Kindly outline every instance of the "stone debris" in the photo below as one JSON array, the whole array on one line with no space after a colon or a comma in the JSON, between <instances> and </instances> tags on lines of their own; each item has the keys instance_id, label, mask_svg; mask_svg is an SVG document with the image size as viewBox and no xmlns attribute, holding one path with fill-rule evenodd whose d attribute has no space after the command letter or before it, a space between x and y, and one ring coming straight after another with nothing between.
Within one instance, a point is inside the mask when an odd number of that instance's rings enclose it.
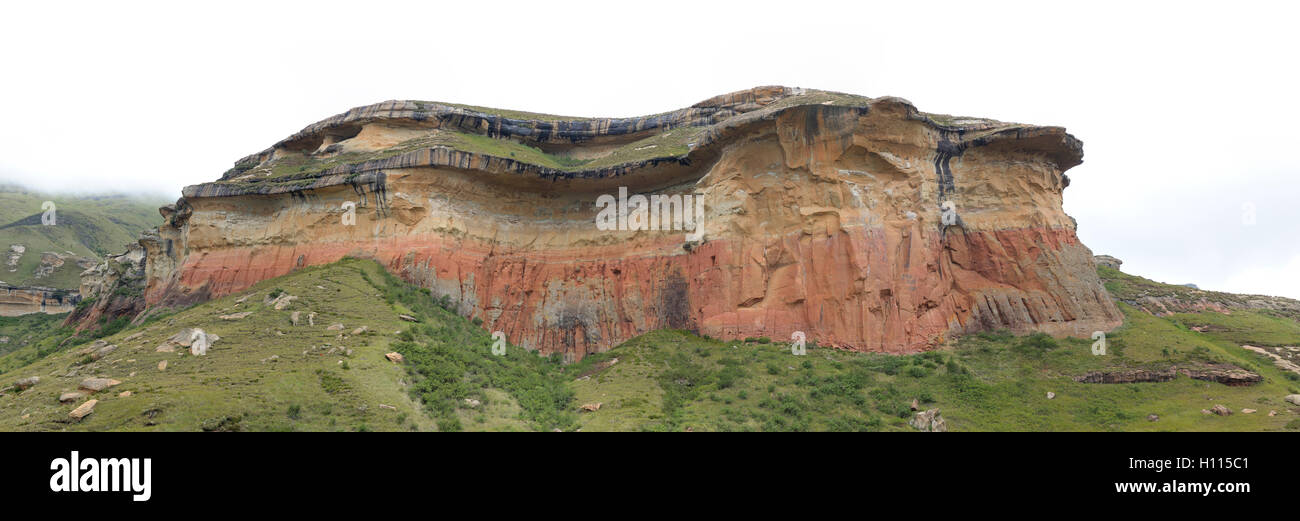
<instances>
[{"instance_id":1,"label":"stone debris","mask_svg":"<svg viewBox=\"0 0 1300 521\"><path fill-rule=\"evenodd\" d=\"M940 410L936 408L928 410L923 412L919 412L909 421L909 425L919 430L929 432L947 432L946 421L941 417Z\"/></svg>"},{"instance_id":2,"label":"stone debris","mask_svg":"<svg viewBox=\"0 0 1300 521\"><path fill-rule=\"evenodd\" d=\"M298 298L298 297L290 295L286 293L282 293L273 299L268 295L267 299L264 300L264 304L271 306L278 311L287 308L292 302Z\"/></svg>"},{"instance_id":3,"label":"stone debris","mask_svg":"<svg viewBox=\"0 0 1300 521\"><path fill-rule=\"evenodd\" d=\"M117 380L108 378L100 378L96 377L83 380L80 384L79 388L88 391L92 393L101 391L113 386L121 384L121 382Z\"/></svg>"},{"instance_id":4,"label":"stone debris","mask_svg":"<svg viewBox=\"0 0 1300 521\"><path fill-rule=\"evenodd\" d=\"M118 349L118 345L106 345L96 350L89 355L91 359L97 361L112 353Z\"/></svg>"},{"instance_id":5,"label":"stone debris","mask_svg":"<svg viewBox=\"0 0 1300 521\"><path fill-rule=\"evenodd\" d=\"M79 420L92 413L95 406L99 401L95 399L91 399L76 408L69 413L69 417L75 420Z\"/></svg>"},{"instance_id":6,"label":"stone debris","mask_svg":"<svg viewBox=\"0 0 1300 521\"><path fill-rule=\"evenodd\" d=\"M58 399L60 403L70 403L78 400L86 396L86 393L78 391L72 392L66 392L61 394Z\"/></svg>"}]
</instances>

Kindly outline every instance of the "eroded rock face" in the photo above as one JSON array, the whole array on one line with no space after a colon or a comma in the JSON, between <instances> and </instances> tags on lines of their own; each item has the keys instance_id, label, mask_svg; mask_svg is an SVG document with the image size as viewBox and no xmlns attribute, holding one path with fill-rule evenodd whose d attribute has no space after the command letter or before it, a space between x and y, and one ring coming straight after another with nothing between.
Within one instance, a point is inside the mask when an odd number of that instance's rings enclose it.
<instances>
[{"instance_id":1,"label":"eroded rock face","mask_svg":"<svg viewBox=\"0 0 1300 521\"><path fill-rule=\"evenodd\" d=\"M872 98L768 86L721 96L679 111L647 118L577 119L483 112L439 104L397 101L358 108L308 127L264 152L243 159L220 181L186 188L183 199L161 210L169 222L141 242L147 254L145 298L150 306L185 304L240 291L261 280L349 256L373 257L403 279L449 297L463 316L483 319L485 329L505 332L511 342L575 360L656 328L684 328L719 338L768 337L784 340L799 330L820 344L865 351L906 352L927 349L952 334L997 328L1083 336L1119 325L1121 316L1097 279L1092 254L1079 240L1061 205L1066 170L1081 162L1081 143L1063 129L926 115L901 98ZM608 231L596 227L601 195L619 197L621 187L633 194L702 196L702 223L690 238L687 231Z\"/></svg>"}]
</instances>

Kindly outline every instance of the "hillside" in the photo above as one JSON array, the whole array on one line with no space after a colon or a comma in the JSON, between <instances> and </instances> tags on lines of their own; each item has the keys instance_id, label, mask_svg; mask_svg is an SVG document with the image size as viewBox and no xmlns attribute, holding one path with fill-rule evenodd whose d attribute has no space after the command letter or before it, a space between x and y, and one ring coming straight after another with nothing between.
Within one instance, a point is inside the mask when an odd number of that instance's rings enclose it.
<instances>
[{"instance_id":1,"label":"hillside","mask_svg":"<svg viewBox=\"0 0 1300 521\"><path fill-rule=\"evenodd\" d=\"M87 196L65 196L36 193L12 186L0 185L0 281L13 286L39 286L70 290L78 287L80 273L101 260L105 255L123 252L127 244L136 242L141 231L158 227L163 221L157 210L166 200L119 195ZM55 204L54 226L42 225L43 205L47 200Z\"/></svg>"},{"instance_id":2,"label":"hillside","mask_svg":"<svg viewBox=\"0 0 1300 521\"><path fill-rule=\"evenodd\" d=\"M938 409L949 430L1300 430L1300 408L1283 400L1299 391L1298 377L1237 343L1300 346L1300 332L1291 322L1260 322L1271 315L1204 312L1159 317L1122 303L1125 325L1108 335L1108 354L1094 357L1087 340L996 332L962 336L926 353L903 356L821 348L810 338L806 356L793 356L786 342L761 338L726 343L677 330L656 330L570 365L509 345L503 357L491 354L492 337L477 324L454 314L451 299L401 282L372 261L348 259L330 265L306 268L233 294L109 333L100 345L90 332L66 342L68 331L0 358L0 430L586 430L723 431L728 430L794 430L911 431L912 399L924 410ZM1262 382L1239 387L1177 375L1165 382L1097 384L1075 381L1086 374L1155 374L1172 366L1200 370L1230 365L1257 373ZM206 355L196 357L167 340L191 327L219 336ZM95 376L121 382L91 396L73 396L63 405L57 399ZM90 415L77 422L68 413L91 398L99 400ZM41 381L22 391L12 385L33 375ZM385 358L391 351L404 355L401 365ZM1232 415L1205 413L1222 404Z\"/></svg>"}]
</instances>

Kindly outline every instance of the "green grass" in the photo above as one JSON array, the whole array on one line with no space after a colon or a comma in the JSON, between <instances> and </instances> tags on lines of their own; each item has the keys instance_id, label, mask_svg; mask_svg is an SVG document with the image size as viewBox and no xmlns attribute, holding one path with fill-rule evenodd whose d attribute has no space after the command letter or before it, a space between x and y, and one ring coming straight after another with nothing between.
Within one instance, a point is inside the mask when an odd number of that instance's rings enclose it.
<instances>
[{"instance_id":1,"label":"green grass","mask_svg":"<svg viewBox=\"0 0 1300 521\"><path fill-rule=\"evenodd\" d=\"M1277 317L1247 314L1158 317L1121 304L1126 325L1109 335L1109 354L1094 357L1090 340L991 332L963 336L936 351L905 356L824 349L810 339L806 356L794 356L783 340L719 341L676 330L654 331L571 365L509 345L505 356L493 356L488 333L452 311L449 300L397 280L372 261L350 259L259 283L248 290L156 318L140 326L105 324L99 332L67 341L70 331L43 338L35 333L57 319L36 317L0 322L0 330L18 334L28 343L0 357L0 388L28 375L42 377L36 387L0 397L0 430L419 431L910 431L911 401L940 410L952 431L1296 430L1297 410L1281 398L1300 391L1285 373L1233 342L1244 330L1265 323L1267 335L1289 335L1289 324L1260 321ZM1247 388L1181 378L1166 383L1082 384L1072 378L1090 371L1139 368L1156 369L1209 362L1230 363L1259 372L1265 381ZM124 383L100 394L95 412L80 423L67 422L67 413L78 404L58 404L56 397L90 376L114 377ZM153 348L186 327L199 327L222 336L205 357L158 352ZM97 362L79 351L97 334L120 349ZM262 303L278 291L299 297L280 312ZM1200 413L1219 403L1238 413L1225 418ZM383 355L394 350L406 356L405 365L390 363ZM223 321L216 316L247 311L254 313L243 320ZM1202 333L1186 326L1195 321L1223 327ZM346 325L342 332L325 330L333 322ZM302 312L300 325L290 324L293 311ZM582 405L598 403L598 411L580 412ZM308 312L316 313L314 327L306 324ZM415 323L400 320L399 313L416 317ZM350 335L360 325L369 331Z\"/></svg>"},{"instance_id":2,"label":"green grass","mask_svg":"<svg viewBox=\"0 0 1300 521\"><path fill-rule=\"evenodd\" d=\"M157 210L166 200L124 196L62 196L32 192L13 186L0 186L0 280L15 286L37 285L65 289L76 289L79 285L79 275L84 269L70 259L51 276L37 279L35 274L42 252L70 253L97 261L106 255L122 253L128 244L136 242L141 231L156 227L163 222ZM27 248L14 273L6 263L9 247L13 244L21 244ZM41 224L42 204L52 200L56 207L54 226L46 226Z\"/></svg>"}]
</instances>

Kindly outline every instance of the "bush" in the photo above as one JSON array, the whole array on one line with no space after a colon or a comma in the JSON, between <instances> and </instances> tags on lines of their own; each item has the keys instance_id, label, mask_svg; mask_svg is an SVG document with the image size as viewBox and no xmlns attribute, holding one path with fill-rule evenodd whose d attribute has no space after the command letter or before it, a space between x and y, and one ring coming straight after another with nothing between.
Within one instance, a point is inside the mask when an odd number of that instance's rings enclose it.
<instances>
[{"instance_id":1,"label":"bush","mask_svg":"<svg viewBox=\"0 0 1300 521\"><path fill-rule=\"evenodd\" d=\"M287 407L286 416L290 419L299 419L301 415L301 407L297 404L292 404Z\"/></svg>"}]
</instances>

